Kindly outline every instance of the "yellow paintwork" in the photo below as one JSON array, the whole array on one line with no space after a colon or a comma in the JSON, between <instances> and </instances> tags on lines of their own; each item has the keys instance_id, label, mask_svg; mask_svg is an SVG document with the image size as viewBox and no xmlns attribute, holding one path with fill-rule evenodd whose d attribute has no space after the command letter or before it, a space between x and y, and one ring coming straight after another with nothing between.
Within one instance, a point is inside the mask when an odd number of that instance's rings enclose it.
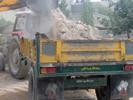
<instances>
[{"instance_id":1,"label":"yellow paintwork","mask_svg":"<svg viewBox=\"0 0 133 100\"><path fill-rule=\"evenodd\" d=\"M25 39L24 40L23 42L22 38L19 38L20 50L20 54L24 56L24 57L29 59L31 62L35 62L36 61L36 57L35 46L33 46L33 40L29 40Z\"/></svg>"},{"instance_id":2,"label":"yellow paintwork","mask_svg":"<svg viewBox=\"0 0 133 100\"><path fill-rule=\"evenodd\" d=\"M110 40L109 41L105 40L107 41L102 40L97 42L95 41L80 42L76 41L72 42L66 42L62 40L40 40L40 63L58 63L77 62L86 62L103 61L124 61L133 60L133 55L126 55L125 52L126 52L125 43L133 43L133 40L127 41L129 42L124 41ZM30 40L31 41L24 39L24 43L22 42L22 38L19 39L20 47L20 53L30 60L31 62L35 62L36 61L36 57L35 46L33 46L33 42L34 41ZM55 50L55 51L49 55L47 54L43 54L45 53L44 51L48 52L48 53L52 51L47 49L49 48L45 47L47 48L44 47L48 44L49 45L51 45L51 44L55 46L55 48L51 48Z\"/></svg>"},{"instance_id":3,"label":"yellow paintwork","mask_svg":"<svg viewBox=\"0 0 133 100\"><path fill-rule=\"evenodd\" d=\"M9 10L11 8L7 7L0 7L0 12L3 11Z\"/></svg>"},{"instance_id":4,"label":"yellow paintwork","mask_svg":"<svg viewBox=\"0 0 133 100\"><path fill-rule=\"evenodd\" d=\"M69 45L69 43L64 42L60 40L49 41L45 40L41 40L40 43L40 62L43 63L48 63L52 62L50 63L65 62L63 63L68 62L83 62L96 61L100 61L102 55L102 61L106 60L107 61L121 61L123 58L120 56L124 53L121 54L121 42L117 41L112 41L111 44L112 42L111 46L106 46L106 44L111 42L109 41L106 43L105 43L101 41L101 43L97 46L86 46L78 47L80 46L74 47ZM42 44L46 44L47 43L54 43L56 46L56 53L52 56L48 56L43 54L42 51ZM86 52L87 54L87 52L90 53L91 55L92 56L78 55ZM105 53L105 55L100 53L100 52L104 53L104 52L110 53L114 54L113 55L107 54ZM92 52L99 53L99 54L93 54L95 55L91 54L91 53ZM72 43L75 44L77 43Z\"/></svg>"},{"instance_id":5,"label":"yellow paintwork","mask_svg":"<svg viewBox=\"0 0 133 100\"><path fill-rule=\"evenodd\" d=\"M125 42L121 42L121 60L124 60L125 58Z\"/></svg>"},{"instance_id":6,"label":"yellow paintwork","mask_svg":"<svg viewBox=\"0 0 133 100\"><path fill-rule=\"evenodd\" d=\"M92 70L101 70L101 68L99 67L84 67L80 69L83 71Z\"/></svg>"},{"instance_id":7,"label":"yellow paintwork","mask_svg":"<svg viewBox=\"0 0 133 100\"><path fill-rule=\"evenodd\" d=\"M24 48L23 46L24 50L24 57L27 57L27 50L28 52L27 44L28 40L26 39L24 39Z\"/></svg>"},{"instance_id":8,"label":"yellow paintwork","mask_svg":"<svg viewBox=\"0 0 133 100\"><path fill-rule=\"evenodd\" d=\"M4 1L0 2L0 11L4 11L8 10L17 9L22 7L24 6L20 4L18 0L2 0Z\"/></svg>"},{"instance_id":9,"label":"yellow paintwork","mask_svg":"<svg viewBox=\"0 0 133 100\"><path fill-rule=\"evenodd\" d=\"M61 59L61 41L57 41L57 45L56 49L57 53L56 56L57 54L57 61L60 61Z\"/></svg>"},{"instance_id":10,"label":"yellow paintwork","mask_svg":"<svg viewBox=\"0 0 133 100\"><path fill-rule=\"evenodd\" d=\"M23 54L23 43L22 38L19 38L20 49L19 53L22 54Z\"/></svg>"},{"instance_id":11,"label":"yellow paintwork","mask_svg":"<svg viewBox=\"0 0 133 100\"><path fill-rule=\"evenodd\" d=\"M35 48L37 47L33 46L33 40L30 41L30 46L31 46L30 50L31 54L30 52L31 57L30 55L31 61L31 62L35 62L36 60L36 49Z\"/></svg>"},{"instance_id":12,"label":"yellow paintwork","mask_svg":"<svg viewBox=\"0 0 133 100\"><path fill-rule=\"evenodd\" d=\"M0 6L4 6L11 5L15 4L19 2L18 0L2 0L4 1L0 2Z\"/></svg>"},{"instance_id":13,"label":"yellow paintwork","mask_svg":"<svg viewBox=\"0 0 133 100\"><path fill-rule=\"evenodd\" d=\"M87 43L92 45L88 46L84 45L85 44L79 45L81 44L77 42L73 43L70 44L74 45L77 44L77 46L70 46L69 43L65 42L61 40L47 41L49 40L41 40L40 43L41 55L40 58L40 63L56 63L61 62L65 63L70 62L83 62L100 61L125 61L133 59L133 55L132 55L129 56L125 55L125 42L121 41L116 41L118 40L112 41L100 41L96 47L95 43L89 43L89 42ZM42 44L46 44L47 43L54 43L56 46L56 51L54 55L52 56L48 56L42 53ZM85 55L89 53L91 54L87 55ZM132 41L133 40L129 41L132 42Z\"/></svg>"}]
</instances>

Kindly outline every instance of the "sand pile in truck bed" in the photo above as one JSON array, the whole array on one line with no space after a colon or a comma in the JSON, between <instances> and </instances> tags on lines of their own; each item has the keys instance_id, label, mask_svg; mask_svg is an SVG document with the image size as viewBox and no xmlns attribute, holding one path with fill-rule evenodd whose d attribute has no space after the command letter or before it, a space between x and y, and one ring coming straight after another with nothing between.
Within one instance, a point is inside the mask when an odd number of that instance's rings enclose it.
<instances>
[{"instance_id":1,"label":"sand pile in truck bed","mask_svg":"<svg viewBox=\"0 0 133 100\"><path fill-rule=\"evenodd\" d=\"M83 24L83 23L79 21L80 22L74 22L66 19L66 17L61 11L59 8L56 9L52 11L52 15L53 23L52 21L53 27L52 32L53 34L51 35L55 35L52 37L56 37L53 39L73 40L86 40L91 39L95 40L100 39L102 38L99 36L99 30L96 28L89 25Z\"/></svg>"}]
</instances>

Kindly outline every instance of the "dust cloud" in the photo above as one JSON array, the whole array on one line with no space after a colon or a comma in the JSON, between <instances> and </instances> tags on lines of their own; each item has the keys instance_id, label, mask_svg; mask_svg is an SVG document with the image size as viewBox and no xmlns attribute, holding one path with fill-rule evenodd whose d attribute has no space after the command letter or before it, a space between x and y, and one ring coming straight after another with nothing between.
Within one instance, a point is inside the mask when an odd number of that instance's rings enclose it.
<instances>
[{"instance_id":1,"label":"dust cloud","mask_svg":"<svg viewBox=\"0 0 133 100\"><path fill-rule=\"evenodd\" d=\"M101 39L103 38L99 36L99 30L96 28L89 25L84 24L80 21L76 22L69 20L68 21L66 17L58 7L57 9L58 5L58 0L42 0L41 2L34 0L28 0L27 4L25 5L31 10L32 10L28 17L26 29L27 33L22 35L24 38L33 39L35 39L35 35L37 31L38 32L41 34L45 34L50 40L56 39L67 40L88 40L92 39L93 40Z\"/></svg>"},{"instance_id":2,"label":"dust cloud","mask_svg":"<svg viewBox=\"0 0 133 100\"><path fill-rule=\"evenodd\" d=\"M51 17L46 17L36 14L32 12L30 15L30 16L27 21L28 25L27 26L27 30L30 35L24 34L23 36L26 38L31 39L35 39L35 33L38 32L41 34L45 34L50 40L56 39L69 40L87 40L92 39L94 40L101 39L103 38L99 36L99 30L96 28L89 25L84 24L80 21L76 22L69 20L67 20L66 16L63 14L59 8L56 9L51 11Z\"/></svg>"}]
</instances>

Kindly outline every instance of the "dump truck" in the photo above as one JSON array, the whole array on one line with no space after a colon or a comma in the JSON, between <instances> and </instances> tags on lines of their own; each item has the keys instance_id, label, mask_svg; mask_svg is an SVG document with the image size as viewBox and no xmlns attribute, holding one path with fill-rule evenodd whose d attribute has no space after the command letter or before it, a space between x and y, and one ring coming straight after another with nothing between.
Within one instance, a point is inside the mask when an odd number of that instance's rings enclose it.
<instances>
[{"instance_id":1,"label":"dump truck","mask_svg":"<svg viewBox=\"0 0 133 100\"><path fill-rule=\"evenodd\" d=\"M19 37L13 36L10 41L8 48L8 60L9 68L11 75L15 78L21 79L26 77L29 70L29 100L64 100L64 91L67 90L91 89L95 89L98 100L129 100L129 98L133 96L133 90L132 92L133 84L133 39L127 40L50 40L43 34L36 32L35 39L29 40L23 37ZM39 10L35 10L35 7L39 4L32 2L32 3L28 0L28 3L25 3L26 0L17 0L12 3L8 4L4 3L5 6L0 5L1 6L0 11L18 8L22 6L26 6L30 8L35 12L43 16L44 12L39 13ZM9 2L4 0L2 1ZM34 1L37 2L38 0Z\"/></svg>"},{"instance_id":2,"label":"dump truck","mask_svg":"<svg viewBox=\"0 0 133 100\"><path fill-rule=\"evenodd\" d=\"M36 39L32 40L25 39L20 37L18 42L16 38L12 39L9 46L9 60L9 66L10 70L16 69L19 62L23 62L23 66L18 70L22 70L24 67L28 66L30 67L29 76L29 100L47 100L51 99L56 100L64 100L64 90L68 90L91 89L95 89L98 100L127 100L132 97L133 71L133 62L132 64L133 57L133 53L132 49L133 43L133 39L129 40L53 40L45 39L42 34L36 33ZM12 55L16 50L19 54L18 59L13 61ZM19 77L14 72L12 76L15 77ZM18 62L15 68L15 63L13 62Z\"/></svg>"}]
</instances>

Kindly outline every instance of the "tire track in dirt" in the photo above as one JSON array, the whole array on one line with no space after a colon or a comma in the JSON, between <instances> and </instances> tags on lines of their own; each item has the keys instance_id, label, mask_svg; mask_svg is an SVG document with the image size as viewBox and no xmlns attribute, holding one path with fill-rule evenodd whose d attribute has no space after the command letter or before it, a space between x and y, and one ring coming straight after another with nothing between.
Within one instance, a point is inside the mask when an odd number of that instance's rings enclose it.
<instances>
[{"instance_id":1,"label":"tire track in dirt","mask_svg":"<svg viewBox=\"0 0 133 100\"><path fill-rule=\"evenodd\" d=\"M7 68L5 72L0 72L0 100L28 100L28 81L27 79L21 80L16 79L12 78L8 70ZM89 92L85 90L76 90L68 91L64 91L64 94L65 100L97 100L96 97L95 92L92 88L92 90L89 90ZM131 99L129 100L133 100L133 99Z\"/></svg>"}]
</instances>

